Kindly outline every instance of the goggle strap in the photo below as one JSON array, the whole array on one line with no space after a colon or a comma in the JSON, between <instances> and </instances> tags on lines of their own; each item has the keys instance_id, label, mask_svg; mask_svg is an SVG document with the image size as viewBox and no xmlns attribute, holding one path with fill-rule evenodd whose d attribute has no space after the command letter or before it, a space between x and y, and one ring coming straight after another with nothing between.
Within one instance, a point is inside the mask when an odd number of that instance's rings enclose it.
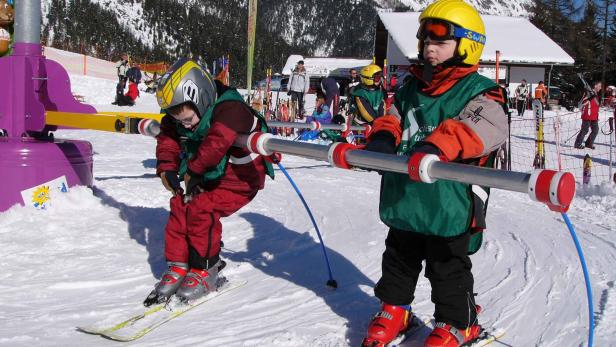
<instances>
[{"instance_id":1,"label":"goggle strap","mask_svg":"<svg viewBox=\"0 0 616 347\"><path fill-rule=\"evenodd\" d=\"M455 26L454 32L454 36L458 38L464 38L483 44L485 44L486 40L486 36L468 29L463 28Z\"/></svg>"}]
</instances>

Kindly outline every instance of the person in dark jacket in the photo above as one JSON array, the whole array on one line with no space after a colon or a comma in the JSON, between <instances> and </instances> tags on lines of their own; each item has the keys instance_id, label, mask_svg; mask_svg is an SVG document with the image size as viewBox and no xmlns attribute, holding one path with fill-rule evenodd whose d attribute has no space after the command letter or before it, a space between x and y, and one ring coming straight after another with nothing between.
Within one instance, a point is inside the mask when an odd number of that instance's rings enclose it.
<instances>
[{"instance_id":1,"label":"person in dark jacket","mask_svg":"<svg viewBox=\"0 0 616 347\"><path fill-rule=\"evenodd\" d=\"M337 81L332 77L327 77L322 78L320 85L322 92L325 97L324 103L328 108L332 115L336 115L339 113L340 91L340 87Z\"/></svg>"},{"instance_id":2,"label":"person in dark jacket","mask_svg":"<svg viewBox=\"0 0 616 347\"><path fill-rule=\"evenodd\" d=\"M142 74L140 69L138 65L134 60L131 64L131 67L127 70L126 74L126 78L131 82L135 83L138 85L140 82L142 78Z\"/></svg>"},{"instance_id":3,"label":"person in dark jacket","mask_svg":"<svg viewBox=\"0 0 616 347\"><path fill-rule=\"evenodd\" d=\"M346 88L345 95L348 99L349 98L353 91L361 82L360 78L357 72L357 69L353 68L349 70L349 82Z\"/></svg>"},{"instance_id":4,"label":"person in dark jacket","mask_svg":"<svg viewBox=\"0 0 616 347\"><path fill-rule=\"evenodd\" d=\"M217 275L224 265L220 258L222 227L220 219L231 215L250 202L263 187L266 175L273 177L273 167L262 156L253 154L246 149L233 145L238 136L256 131L267 131L265 120L248 106L237 91L218 82L203 68L193 61L182 57L162 77L156 92L157 101L165 113L161 123L161 131L157 138L156 154L157 164L156 172L165 188L171 192L170 213L165 230L165 256L169 268L144 302L146 306L165 301L174 294L183 301L197 299L216 289Z\"/></svg>"}]
</instances>

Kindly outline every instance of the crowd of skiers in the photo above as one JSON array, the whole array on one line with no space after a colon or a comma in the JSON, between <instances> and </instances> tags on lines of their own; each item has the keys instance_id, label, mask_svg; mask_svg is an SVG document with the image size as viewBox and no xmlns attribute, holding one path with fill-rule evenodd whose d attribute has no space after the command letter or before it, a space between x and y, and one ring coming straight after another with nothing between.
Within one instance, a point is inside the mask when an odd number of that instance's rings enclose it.
<instances>
[{"instance_id":1,"label":"crowd of skiers","mask_svg":"<svg viewBox=\"0 0 616 347\"><path fill-rule=\"evenodd\" d=\"M133 106L139 96L139 91L138 86L141 81L142 74L140 69L135 61L129 62L129 55L125 53L121 55L121 59L116 64L118 82L116 86L115 100L111 103L114 105L123 106ZM128 83L128 89L125 93L126 88Z\"/></svg>"}]
</instances>

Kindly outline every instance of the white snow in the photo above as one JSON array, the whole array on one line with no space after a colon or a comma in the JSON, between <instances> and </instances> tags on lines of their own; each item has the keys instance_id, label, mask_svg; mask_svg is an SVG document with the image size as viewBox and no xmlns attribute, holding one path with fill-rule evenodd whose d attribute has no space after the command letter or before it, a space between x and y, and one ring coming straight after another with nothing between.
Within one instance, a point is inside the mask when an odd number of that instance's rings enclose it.
<instances>
[{"instance_id":1,"label":"white snow","mask_svg":"<svg viewBox=\"0 0 616 347\"><path fill-rule=\"evenodd\" d=\"M501 52L500 63L539 64L543 65L556 64L572 65L575 61L563 49L527 19L522 17L511 17L491 15L482 15L486 32L486 43L481 58L482 63L495 62L496 50ZM416 33L419 27L419 12L386 13L380 11L379 16L397 47L407 59L415 60L418 54ZM403 62L397 62L391 61L390 64L406 64Z\"/></svg>"},{"instance_id":2,"label":"white snow","mask_svg":"<svg viewBox=\"0 0 616 347\"><path fill-rule=\"evenodd\" d=\"M311 207L324 238L338 290L326 289L327 273L318 238L301 203L280 171L253 202L231 217L223 219L224 258L229 262L225 274L231 280L247 279L246 286L214 300L155 330L129 346L358 346L371 317L380 306L371 289L380 276L380 261L387 229L378 219L379 176L373 172L346 171L330 167L327 163L285 155L283 162ZM169 195L155 176L154 138L92 131L57 131L56 137L91 141L94 147L95 188L76 187L57 197L50 209L39 211L18 206L0 214L0 264L3 280L0 284L0 346L118 346L122 344L78 332L74 327L96 322L138 307L165 268L163 256L164 227L167 219ZM521 194L494 190L491 198L484 247L473 256L477 301L485 308L479 322L507 329L503 346L578 346L586 343L588 321L584 281L575 249L561 216ZM616 190L609 184L580 191L569 212L586 255L594 292L597 346L616 346ZM114 81L72 76L74 93L82 95L100 111L113 110ZM429 282L421 276L413 306L418 315L426 319L433 313ZM153 95L143 93L131 111L159 112Z\"/></svg>"}]
</instances>

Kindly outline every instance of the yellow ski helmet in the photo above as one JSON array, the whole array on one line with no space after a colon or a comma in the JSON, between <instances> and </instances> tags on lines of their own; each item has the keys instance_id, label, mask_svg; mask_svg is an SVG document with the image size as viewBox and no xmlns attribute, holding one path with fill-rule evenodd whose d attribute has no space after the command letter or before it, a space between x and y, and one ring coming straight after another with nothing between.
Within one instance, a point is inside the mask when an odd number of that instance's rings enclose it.
<instances>
[{"instance_id":1,"label":"yellow ski helmet","mask_svg":"<svg viewBox=\"0 0 616 347\"><path fill-rule=\"evenodd\" d=\"M195 62L186 58L179 58L161 78L157 87L156 96L159 106L163 109L167 109L185 103L191 103L199 113L199 117L203 117L209 106L213 105L217 97L217 89L213 78L208 72Z\"/></svg>"},{"instance_id":2,"label":"yellow ski helmet","mask_svg":"<svg viewBox=\"0 0 616 347\"><path fill-rule=\"evenodd\" d=\"M377 86L380 82L382 77L382 69L378 65L374 64L370 64L362 68L360 72L360 77L361 83L367 86L372 86L376 84Z\"/></svg>"},{"instance_id":3,"label":"yellow ski helmet","mask_svg":"<svg viewBox=\"0 0 616 347\"><path fill-rule=\"evenodd\" d=\"M484 23L476 9L462 0L437 0L428 6L421 14L419 18L420 26L417 34L418 42L419 55L423 56L423 51L424 39L428 37L435 40L442 39L442 40L459 38L459 42L457 50L458 56L462 59L461 62L468 65L478 65L486 40ZM448 30L441 25L443 24L449 24Z\"/></svg>"}]
</instances>

